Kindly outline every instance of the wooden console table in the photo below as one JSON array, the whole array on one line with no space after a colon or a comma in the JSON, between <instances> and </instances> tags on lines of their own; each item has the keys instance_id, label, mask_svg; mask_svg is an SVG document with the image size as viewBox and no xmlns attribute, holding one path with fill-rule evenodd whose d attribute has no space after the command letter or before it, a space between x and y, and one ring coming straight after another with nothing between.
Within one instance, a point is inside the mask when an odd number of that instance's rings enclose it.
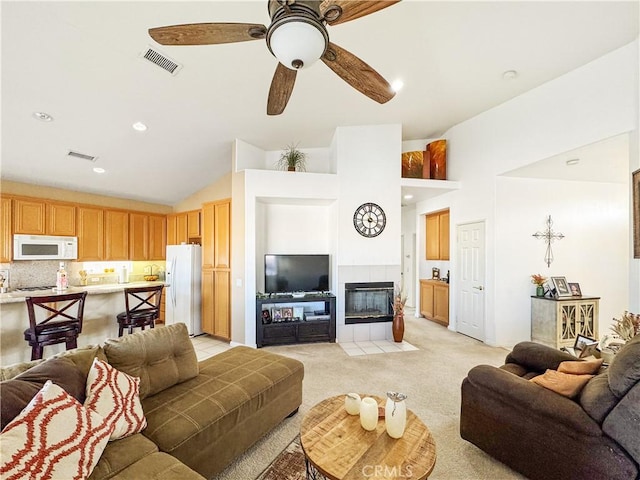
<instances>
[{"instance_id":1,"label":"wooden console table","mask_svg":"<svg viewBox=\"0 0 640 480\"><path fill-rule=\"evenodd\" d=\"M555 298L531 296L531 337L532 341L544 344L555 348L568 347L573 347L577 334L597 340L599 336L598 327L599 303L600 297L585 296L579 297L567 297Z\"/></svg>"}]
</instances>

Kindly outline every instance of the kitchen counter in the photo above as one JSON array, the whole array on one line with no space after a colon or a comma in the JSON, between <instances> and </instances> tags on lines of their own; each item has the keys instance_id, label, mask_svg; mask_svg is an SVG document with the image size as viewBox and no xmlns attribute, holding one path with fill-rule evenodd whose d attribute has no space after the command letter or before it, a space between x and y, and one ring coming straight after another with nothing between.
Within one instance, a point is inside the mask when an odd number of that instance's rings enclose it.
<instances>
[{"instance_id":1,"label":"kitchen counter","mask_svg":"<svg viewBox=\"0 0 640 480\"><path fill-rule=\"evenodd\" d=\"M122 284L105 284L85 286L73 286L62 292L53 289L49 290L23 291L16 290L9 292L0 294L0 304L15 303L24 303L25 297L29 296L34 297L38 296L59 295L86 291L88 296L93 295L123 292L125 288L133 288L146 286L163 285L167 283L160 281L154 281L152 282L134 282Z\"/></svg>"},{"instance_id":2,"label":"kitchen counter","mask_svg":"<svg viewBox=\"0 0 640 480\"><path fill-rule=\"evenodd\" d=\"M124 284L111 284L71 287L67 289L65 293L84 291L88 293L85 305L82 331L78 338L78 347L101 344L108 338L115 338L118 334L117 314L125 310L124 293L124 288L160 285L168 285L160 280L153 282L135 282ZM13 291L8 293L0 294L0 314L2 318L0 325L0 365L5 366L15 363L30 361L31 349L24 337L24 330L29 327L29 322L25 300L27 296L61 295L63 293L47 290L37 291ZM65 350L65 345L62 343L44 347L44 359Z\"/></svg>"}]
</instances>

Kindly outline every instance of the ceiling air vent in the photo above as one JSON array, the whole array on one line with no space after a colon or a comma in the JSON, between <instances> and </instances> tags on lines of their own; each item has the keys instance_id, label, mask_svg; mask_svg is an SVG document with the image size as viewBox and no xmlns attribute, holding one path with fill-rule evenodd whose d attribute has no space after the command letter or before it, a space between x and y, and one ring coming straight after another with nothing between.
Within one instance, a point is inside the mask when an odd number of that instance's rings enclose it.
<instances>
[{"instance_id":1,"label":"ceiling air vent","mask_svg":"<svg viewBox=\"0 0 640 480\"><path fill-rule=\"evenodd\" d=\"M183 66L179 64L165 55L160 53L156 50L148 46L142 57L152 63L158 66L167 71L173 75L176 75Z\"/></svg>"},{"instance_id":2,"label":"ceiling air vent","mask_svg":"<svg viewBox=\"0 0 640 480\"><path fill-rule=\"evenodd\" d=\"M89 161L94 162L99 157L95 156L89 155L70 150L67 155L67 156Z\"/></svg>"}]
</instances>

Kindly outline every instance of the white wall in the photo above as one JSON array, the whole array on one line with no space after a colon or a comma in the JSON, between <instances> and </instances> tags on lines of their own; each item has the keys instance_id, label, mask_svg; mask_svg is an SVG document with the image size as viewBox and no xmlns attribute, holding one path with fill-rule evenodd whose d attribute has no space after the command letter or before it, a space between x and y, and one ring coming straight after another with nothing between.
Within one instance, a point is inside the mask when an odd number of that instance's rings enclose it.
<instances>
[{"instance_id":1,"label":"white wall","mask_svg":"<svg viewBox=\"0 0 640 480\"><path fill-rule=\"evenodd\" d=\"M338 233L338 265L400 265L401 209L400 203L401 141L401 125L381 125L376 126L339 127L336 131L339 189ZM386 228L379 236L372 238L365 238L356 231L353 225L353 214L360 205L367 202L374 202L386 212Z\"/></svg>"},{"instance_id":2,"label":"white wall","mask_svg":"<svg viewBox=\"0 0 640 480\"><path fill-rule=\"evenodd\" d=\"M586 65L454 127L444 135L448 142L448 178L462 183L462 189L419 203L416 215L450 206L452 241L458 224L484 220L486 225L486 272L485 287L486 342L490 344L512 345L521 339L522 328L511 328L511 318L497 318L504 312L522 311L522 299L531 293L530 289L515 294L506 278L513 274L524 280L532 273L530 265L523 265L521 270L514 273L511 265L502 265L503 249L498 249L502 236L510 234L511 225L502 225L513 203L505 181L496 179L497 175L545 158L616 135L637 130L637 98L638 42L636 41ZM456 312L456 287L454 276L451 288L450 328L455 328ZM600 276L602 270L588 273L571 272L579 282L600 287L585 275ZM610 278L629 278L628 253L621 253L627 257L627 266L618 272L610 269L606 272ZM556 212L541 207L531 220L535 222L544 222L545 215ZM633 300L626 299L620 303L633 304L638 302L639 291L630 291ZM451 250L451 265L457 261L454 240ZM526 237L545 225L533 229L525 228L521 234ZM517 243L509 247L517 253L522 246ZM604 302L614 303L613 298ZM586 236L584 242L592 242Z\"/></svg>"},{"instance_id":3,"label":"white wall","mask_svg":"<svg viewBox=\"0 0 640 480\"><path fill-rule=\"evenodd\" d=\"M629 233L627 192L625 185L498 177L496 192L497 204L509 207L496 209L496 257L496 299L495 316L496 344L507 345L530 339L530 295L535 294L535 286L530 281L530 274L539 273L546 277L557 276L566 277L567 282L579 282L583 295L600 296L600 335L608 332L612 317L618 317L628 308L629 288L627 281L629 264L625 253L629 248ZM561 233L566 237L551 244L554 258L549 268L544 261L546 242L532 236L536 231L546 231L546 216L551 214L554 232Z\"/></svg>"}]
</instances>

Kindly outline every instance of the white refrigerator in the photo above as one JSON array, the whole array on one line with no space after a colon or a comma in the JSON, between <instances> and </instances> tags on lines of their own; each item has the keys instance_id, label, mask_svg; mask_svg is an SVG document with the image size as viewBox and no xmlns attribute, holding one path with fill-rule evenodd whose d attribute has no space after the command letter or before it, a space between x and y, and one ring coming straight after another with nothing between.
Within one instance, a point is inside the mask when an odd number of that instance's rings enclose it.
<instances>
[{"instance_id":1,"label":"white refrigerator","mask_svg":"<svg viewBox=\"0 0 640 480\"><path fill-rule=\"evenodd\" d=\"M190 244L186 245L168 245L166 252L166 296L165 321L167 325L180 322L185 323L191 336L202 334L201 317L201 246Z\"/></svg>"}]
</instances>

